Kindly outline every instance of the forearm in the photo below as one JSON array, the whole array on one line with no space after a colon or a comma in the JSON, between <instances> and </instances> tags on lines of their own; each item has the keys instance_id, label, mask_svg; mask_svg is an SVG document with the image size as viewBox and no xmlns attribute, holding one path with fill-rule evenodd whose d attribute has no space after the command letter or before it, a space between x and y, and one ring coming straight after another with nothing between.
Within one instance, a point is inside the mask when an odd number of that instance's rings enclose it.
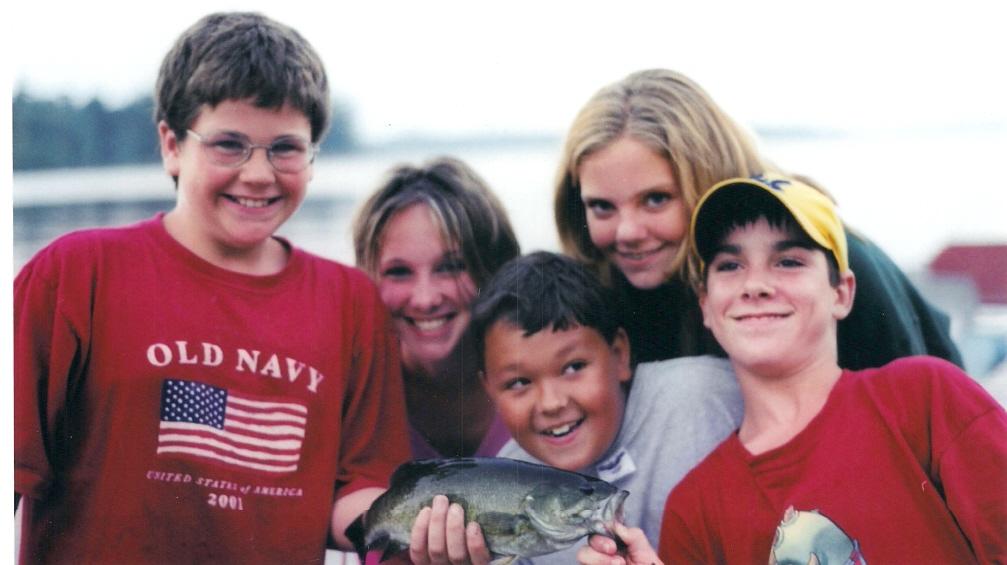
<instances>
[{"instance_id":1,"label":"forearm","mask_svg":"<svg viewBox=\"0 0 1007 565\"><path fill-rule=\"evenodd\" d=\"M370 507L374 500L386 490L378 487L367 487L353 492L336 500L333 506L331 522L331 532L338 548L346 550L354 549L352 544L345 534L347 527L359 516Z\"/></svg>"}]
</instances>

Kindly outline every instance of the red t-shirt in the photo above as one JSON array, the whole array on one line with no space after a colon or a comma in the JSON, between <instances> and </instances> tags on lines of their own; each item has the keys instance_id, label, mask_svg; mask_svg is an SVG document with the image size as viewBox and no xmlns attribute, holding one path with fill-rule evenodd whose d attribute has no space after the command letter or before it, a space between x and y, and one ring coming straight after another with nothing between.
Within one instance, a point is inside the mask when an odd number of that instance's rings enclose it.
<instances>
[{"instance_id":1,"label":"red t-shirt","mask_svg":"<svg viewBox=\"0 0 1007 565\"><path fill-rule=\"evenodd\" d=\"M160 216L133 226L79 232L62 237L30 260L15 280L15 490L23 495L22 561L305 563L323 558L334 498L367 486L384 486L395 467L409 457L398 354L385 312L371 282L360 271L293 249L285 270L273 276L249 276L217 268L194 255L166 234Z\"/></svg>"},{"instance_id":2,"label":"red t-shirt","mask_svg":"<svg viewBox=\"0 0 1007 565\"><path fill-rule=\"evenodd\" d=\"M753 457L732 434L671 492L664 512L659 553L665 563L725 562L729 563L808 562L813 552L823 564L827 558L873 563L955 563L1007 561L1007 415L1002 407L958 367L934 357L913 357L895 361L882 368L843 373L820 413L788 444Z\"/></svg>"}]
</instances>

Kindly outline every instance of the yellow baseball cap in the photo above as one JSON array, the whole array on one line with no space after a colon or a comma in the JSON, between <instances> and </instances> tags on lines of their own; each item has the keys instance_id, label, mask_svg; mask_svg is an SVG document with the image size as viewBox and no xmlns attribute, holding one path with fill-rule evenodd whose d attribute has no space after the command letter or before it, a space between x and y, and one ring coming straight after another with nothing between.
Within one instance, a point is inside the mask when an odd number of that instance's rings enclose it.
<instances>
[{"instance_id":1,"label":"yellow baseball cap","mask_svg":"<svg viewBox=\"0 0 1007 565\"><path fill-rule=\"evenodd\" d=\"M732 208L724 205L734 203L734 210L751 205L751 196L768 194L781 203L805 233L815 242L831 252L836 259L840 273L845 273L849 267L846 234L834 204L828 196L807 184L786 176L770 174L761 174L750 178L738 177L719 182L703 195L696 206L691 221L690 230L693 252L698 253L701 266L703 256L707 256L711 246L718 243L712 240L711 228L733 220Z\"/></svg>"}]
</instances>

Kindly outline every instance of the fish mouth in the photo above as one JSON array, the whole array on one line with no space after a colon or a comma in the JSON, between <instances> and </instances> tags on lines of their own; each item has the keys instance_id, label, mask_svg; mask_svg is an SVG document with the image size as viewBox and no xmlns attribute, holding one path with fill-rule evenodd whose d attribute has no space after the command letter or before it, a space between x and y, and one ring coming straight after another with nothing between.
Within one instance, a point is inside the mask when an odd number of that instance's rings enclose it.
<instances>
[{"instance_id":1,"label":"fish mouth","mask_svg":"<svg viewBox=\"0 0 1007 565\"><path fill-rule=\"evenodd\" d=\"M625 490L619 490L616 494L610 497L606 502L601 514L602 520L596 529L598 533L609 536L616 540L617 537L614 532L614 526L616 522L624 523L624 504L630 493Z\"/></svg>"}]
</instances>

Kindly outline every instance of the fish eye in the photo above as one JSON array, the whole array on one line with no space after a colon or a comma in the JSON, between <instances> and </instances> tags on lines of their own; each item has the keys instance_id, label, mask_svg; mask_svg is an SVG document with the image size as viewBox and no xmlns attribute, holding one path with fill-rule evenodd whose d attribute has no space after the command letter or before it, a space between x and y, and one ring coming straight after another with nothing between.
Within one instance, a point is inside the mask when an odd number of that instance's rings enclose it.
<instances>
[{"instance_id":1,"label":"fish eye","mask_svg":"<svg viewBox=\"0 0 1007 565\"><path fill-rule=\"evenodd\" d=\"M580 492L585 495L593 495L595 490L593 486L586 484L580 486Z\"/></svg>"}]
</instances>

